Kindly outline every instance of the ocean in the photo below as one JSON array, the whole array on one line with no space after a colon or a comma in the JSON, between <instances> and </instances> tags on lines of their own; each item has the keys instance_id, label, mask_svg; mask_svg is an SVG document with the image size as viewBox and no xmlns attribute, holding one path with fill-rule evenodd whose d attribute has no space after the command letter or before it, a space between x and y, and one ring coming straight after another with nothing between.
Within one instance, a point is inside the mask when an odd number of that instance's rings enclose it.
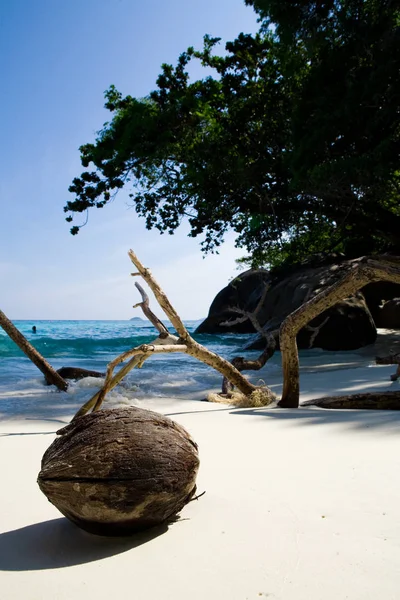
<instances>
[{"instance_id":1,"label":"ocean","mask_svg":"<svg viewBox=\"0 0 400 600\"><path fill-rule=\"evenodd\" d=\"M140 344L150 342L157 337L158 332L148 321L137 318L124 321L94 321L71 320L35 321L17 320L13 323L29 341L55 369L65 366L73 366L104 372L108 363L120 354ZM134 369L108 396L108 405L140 404L151 398L183 398L199 400L211 389L220 391L222 376L213 369L186 354L160 354L147 360L142 369ZM41 394L54 394L54 387L45 385L43 375L0 327L0 415L23 412L29 408L32 413ZM243 352L243 347L249 335L228 334L222 335L212 335L202 334L194 336L197 341L213 351L228 359ZM102 384L103 379L87 378L80 381L71 383L66 393L57 392L57 403L63 397L77 405L82 404L93 395ZM268 371L275 374L280 373L280 357L279 352L267 365ZM200 321L185 321L190 334L194 332ZM246 350L246 356L257 356L257 352L250 353ZM37 333L31 332L35 324Z\"/></svg>"},{"instance_id":2,"label":"ocean","mask_svg":"<svg viewBox=\"0 0 400 600\"><path fill-rule=\"evenodd\" d=\"M137 318L123 321L85 321L79 320L29 321L17 320L13 323L55 369L65 366L72 366L105 372L108 363L120 354L141 344L153 341L159 334L148 321ZM43 418L58 411L60 415L71 414L85 402L102 386L103 379L89 377L77 382L71 382L67 392L60 392L53 386L46 385L42 374L0 327L0 419L15 416L26 418ZM169 401L173 398L198 401L205 398L210 390L218 392L221 388L222 376L212 368L184 353L152 356L144 364L143 369L133 369L118 386L107 395L106 405L110 407L125 405L135 405L156 409L163 399ZM353 352L326 352L317 349L300 351L301 373L318 373L322 380L329 371L345 370L368 366L375 367L374 356L381 353L375 345ZM242 351L250 336L228 333L223 335L194 334L194 338L200 343L228 360L240 354L250 358L258 356L258 352ZM275 393L280 394L282 384L281 355L277 351L261 371L246 373L254 383L267 383ZM189 331L192 335L200 321L185 321ZM388 347L388 333L384 332L379 337L384 348ZM399 333L389 334L398 340ZM37 333L32 332L32 325L36 325Z\"/></svg>"}]
</instances>

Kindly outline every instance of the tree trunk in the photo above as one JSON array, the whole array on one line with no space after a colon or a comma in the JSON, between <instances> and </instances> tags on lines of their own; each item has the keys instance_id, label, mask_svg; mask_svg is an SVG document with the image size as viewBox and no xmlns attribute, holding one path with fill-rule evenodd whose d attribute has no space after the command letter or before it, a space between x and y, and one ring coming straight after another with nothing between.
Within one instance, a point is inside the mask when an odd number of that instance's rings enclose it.
<instances>
[{"instance_id":1,"label":"tree trunk","mask_svg":"<svg viewBox=\"0 0 400 600\"><path fill-rule=\"evenodd\" d=\"M68 383L63 379L28 341L0 309L0 325L8 335L18 346L24 353L39 369L44 375L47 383L56 385L59 390L66 391L68 387Z\"/></svg>"},{"instance_id":2,"label":"tree trunk","mask_svg":"<svg viewBox=\"0 0 400 600\"><path fill-rule=\"evenodd\" d=\"M279 406L286 408L297 408L299 404L299 395L300 391L299 376L299 361L296 337L302 327L312 320L322 312L328 309L342 299L348 297L360 288L364 284L360 280L358 270L352 270L337 282L301 306L287 317L281 326L280 333L280 348L282 356L283 380L283 388L282 397Z\"/></svg>"}]
</instances>

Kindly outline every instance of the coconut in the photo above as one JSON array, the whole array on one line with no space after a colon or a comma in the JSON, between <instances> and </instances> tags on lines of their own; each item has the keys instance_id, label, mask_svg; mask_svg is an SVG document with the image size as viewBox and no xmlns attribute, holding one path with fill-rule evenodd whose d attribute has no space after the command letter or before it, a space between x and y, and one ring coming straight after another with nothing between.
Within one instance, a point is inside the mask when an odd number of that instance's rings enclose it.
<instances>
[{"instance_id":1,"label":"coconut","mask_svg":"<svg viewBox=\"0 0 400 600\"><path fill-rule=\"evenodd\" d=\"M194 495L199 462L197 445L184 428L163 415L134 407L97 411L80 417L56 433L60 436L54 441L44 454L38 479L39 487L53 505L70 520L87 531L100 535L126 535L173 520Z\"/></svg>"}]
</instances>

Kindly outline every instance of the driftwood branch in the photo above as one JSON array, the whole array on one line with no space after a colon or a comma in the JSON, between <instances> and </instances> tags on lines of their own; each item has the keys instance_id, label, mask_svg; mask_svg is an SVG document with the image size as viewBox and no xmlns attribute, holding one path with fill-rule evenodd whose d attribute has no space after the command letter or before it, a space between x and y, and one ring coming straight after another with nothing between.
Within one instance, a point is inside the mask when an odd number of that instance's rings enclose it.
<instances>
[{"instance_id":1,"label":"driftwood branch","mask_svg":"<svg viewBox=\"0 0 400 600\"><path fill-rule=\"evenodd\" d=\"M266 339L266 347L257 359L249 359L239 356L233 358L231 362L240 372L247 370L260 370L274 354L276 349L279 333L279 329L268 333L263 332ZM233 391L233 386L227 377L224 377L222 384L222 394L228 394Z\"/></svg>"},{"instance_id":2,"label":"driftwood branch","mask_svg":"<svg viewBox=\"0 0 400 600\"><path fill-rule=\"evenodd\" d=\"M136 276L140 275L146 282L154 293L155 297L161 308L169 319L180 337L183 339L187 336L190 337L182 321L170 302L166 295L153 277L149 269L145 268L133 251L131 249L128 253L131 260L138 270L138 272L132 273L132 276Z\"/></svg>"},{"instance_id":3,"label":"driftwood branch","mask_svg":"<svg viewBox=\"0 0 400 600\"><path fill-rule=\"evenodd\" d=\"M297 408L299 404L299 361L296 337L301 328L320 314L341 300L353 294L366 284L375 281L389 281L400 283L400 257L379 256L377 257L364 257L349 261L347 271L338 281L314 297L288 316L282 324L280 330L280 347L282 355L283 377L283 392L279 406L287 408Z\"/></svg>"},{"instance_id":4,"label":"driftwood branch","mask_svg":"<svg viewBox=\"0 0 400 600\"><path fill-rule=\"evenodd\" d=\"M168 337L169 333L168 329L160 319L154 314L150 308L149 303L149 299L147 294L141 285L137 282L135 282L135 286L141 294L142 298L142 302L134 305L133 308L141 307L144 314L159 332L162 338Z\"/></svg>"},{"instance_id":5,"label":"driftwood branch","mask_svg":"<svg viewBox=\"0 0 400 600\"><path fill-rule=\"evenodd\" d=\"M253 360L249 359L239 356L233 358L231 362L236 369L241 372L245 370L260 370L273 355L275 351L276 343L274 340L271 344L267 345L264 351L260 354L258 358ZM233 389L231 382L224 376L222 384L222 394L229 394Z\"/></svg>"},{"instance_id":6,"label":"driftwood branch","mask_svg":"<svg viewBox=\"0 0 400 600\"><path fill-rule=\"evenodd\" d=\"M148 296L140 284L135 284L142 297L142 302L135 305L141 307L144 313L160 332L159 337L150 344L145 344L124 352L108 364L104 385L94 396L87 401L75 415L74 419L85 414L91 410L95 411L99 410L107 393L117 385L130 370L136 367L140 368L151 355L156 353L183 352L191 355L219 371L231 381L232 385L236 386L242 394L251 395L257 388L246 379L231 363L197 343L190 335L176 311L165 294L148 269L144 267L132 250L128 254L140 274L153 292L159 304L179 335L179 338L171 334L161 321L150 309ZM265 386L262 392L266 397L270 395L272 401L275 395ZM117 366L125 361L129 361L115 375L114 370Z\"/></svg>"},{"instance_id":7,"label":"driftwood branch","mask_svg":"<svg viewBox=\"0 0 400 600\"><path fill-rule=\"evenodd\" d=\"M108 364L105 381L102 389L86 402L75 415L74 419L85 414L91 409L98 411L107 393L115 387L133 368L141 366L145 360L153 354L177 352L186 352L186 346L177 343L167 344L164 343L165 338L162 339L158 338L149 344L143 344L128 351L120 355ZM113 375L115 367L129 359L129 362L120 369L117 374ZM177 340L176 336L170 336L176 339Z\"/></svg>"},{"instance_id":8,"label":"driftwood branch","mask_svg":"<svg viewBox=\"0 0 400 600\"><path fill-rule=\"evenodd\" d=\"M249 320L248 313L239 309L242 316L238 317L235 319L229 319L220 323L221 326L226 326L226 327L244 323L245 321ZM230 311L235 312L237 311L233 309L236 307L230 307Z\"/></svg>"},{"instance_id":9,"label":"driftwood branch","mask_svg":"<svg viewBox=\"0 0 400 600\"><path fill-rule=\"evenodd\" d=\"M140 274L153 292L158 303L178 333L179 339L162 329L159 338L151 344L146 344L133 349L116 358L108 366L105 383L102 389L82 407L78 414L83 414L92 408L98 410L107 392L119 382L131 368L142 365L153 352L185 352L217 370L247 398L260 393L266 398L273 400L275 396L268 387L261 388L253 385L241 374L240 369L260 369L273 353L273 343L253 362L238 356L234 365L195 341L190 335L176 311L165 294L148 269L144 267L131 249L129 256L137 269L135 276ZM320 314L341 300L353 294L367 283L380 280L400 283L400 257L383 257L365 257L348 262L347 268L343 276L334 284L308 301L287 317L280 328L280 347L282 355L283 375L283 392L279 407L299 407L299 361L296 340L298 332ZM129 359L128 363L114 376L113 371L116 366ZM148 297L142 293L142 307L148 308Z\"/></svg>"},{"instance_id":10,"label":"driftwood branch","mask_svg":"<svg viewBox=\"0 0 400 600\"><path fill-rule=\"evenodd\" d=\"M235 306L229 308L230 311L242 315L234 320L223 321L220 325L225 326L237 324L250 320L254 328L266 341L266 346L264 350L257 359L252 360L239 356L233 358L231 362L240 372L247 370L260 370L274 354L277 346L277 342L279 334L279 330L275 330L271 332L265 332L258 320L257 315L261 308L265 300L270 284L266 284L262 295L254 311L253 312L247 311ZM222 394L230 394L234 387L228 378L224 375L222 383Z\"/></svg>"},{"instance_id":11,"label":"driftwood branch","mask_svg":"<svg viewBox=\"0 0 400 600\"><path fill-rule=\"evenodd\" d=\"M242 316L235 319L222 322L221 323L222 326L229 326L243 323L247 320L250 320L255 330L259 333L264 337L268 335L264 331L258 320L257 316L262 307L264 303L269 289L271 284L267 283L264 288L263 292L257 305L254 311L246 311L238 307L234 306L229 307L229 311L240 314Z\"/></svg>"},{"instance_id":12,"label":"driftwood branch","mask_svg":"<svg viewBox=\"0 0 400 600\"><path fill-rule=\"evenodd\" d=\"M351 409L355 410L359 409L382 410L400 410L400 391L382 391L384 392L361 393L342 396L334 396L311 400L303 402L300 406L316 406L320 408L331 409Z\"/></svg>"},{"instance_id":13,"label":"driftwood branch","mask_svg":"<svg viewBox=\"0 0 400 600\"><path fill-rule=\"evenodd\" d=\"M148 344L143 344L121 354L108 364L104 383L100 391L93 395L80 409L73 418L75 419L83 415L91 410L96 411L100 409L107 393L113 389L133 368L141 368L146 360L153 354L157 353L184 352L188 351L186 345L179 343L179 338L169 332L167 328L157 316L153 312L150 308L148 295L139 283L135 283L135 286L138 290L142 298L142 302L136 304L133 308L141 307L144 314L157 329L160 334L154 341ZM128 360L130 361L125 365L114 376L114 369L120 364ZM131 275L141 275L139 273Z\"/></svg>"},{"instance_id":14,"label":"driftwood branch","mask_svg":"<svg viewBox=\"0 0 400 600\"><path fill-rule=\"evenodd\" d=\"M311 349L317 336L322 328L327 322L329 320L329 316L328 315L319 325L315 326L307 325L304 327L311 332L308 348Z\"/></svg>"},{"instance_id":15,"label":"driftwood branch","mask_svg":"<svg viewBox=\"0 0 400 600\"><path fill-rule=\"evenodd\" d=\"M68 383L63 378L28 341L0 309L0 325L8 335L18 346L22 351L39 369L44 374L46 381L50 384L54 384L60 391L66 391L68 387Z\"/></svg>"},{"instance_id":16,"label":"driftwood branch","mask_svg":"<svg viewBox=\"0 0 400 600\"><path fill-rule=\"evenodd\" d=\"M248 396L258 388L252 384L230 363L215 353L209 350L194 340L190 335L178 314L161 288L152 275L149 269L145 268L134 252L131 249L128 253L131 260L152 291L157 301L179 335L180 342L187 346L186 352L190 355L219 371L222 375L227 377L238 390ZM270 393L273 398L273 393L266 387L266 393Z\"/></svg>"}]
</instances>

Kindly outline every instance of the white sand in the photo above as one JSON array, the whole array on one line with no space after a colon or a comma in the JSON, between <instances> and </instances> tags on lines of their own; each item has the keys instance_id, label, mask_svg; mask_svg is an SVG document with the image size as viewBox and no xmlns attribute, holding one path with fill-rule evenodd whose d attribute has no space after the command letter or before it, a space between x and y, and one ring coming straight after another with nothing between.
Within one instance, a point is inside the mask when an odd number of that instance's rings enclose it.
<instances>
[{"instance_id":1,"label":"white sand","mask_svg":"<svg viewBox=\"0 0 400 600\"><path fill-rule=\"evenodd\" d=\"M187 400L153 399L140 405L161 411L187 427L199 445L201 464L197 488L207 494L183 509L180 520L166 528L126 539L110 539L91 536L68 522L43 496L36 483L42 454L55 437L54 432L68 421L75 407L51 409L48 394L37 416L20 412L0 424L0 600L16 599L33 600L133 598L139 600L240 600L266 598L273 600L397 600L400 596L400 454L399 449L400 413L387 411L327 411L320 409L238 409ZM360 390L399 389L387 379L395 368L352 365L347 354L335 355L330 362L350 368L309 366L302 375L303 400L322 395Z\"/></svg>"}]
</instances>

